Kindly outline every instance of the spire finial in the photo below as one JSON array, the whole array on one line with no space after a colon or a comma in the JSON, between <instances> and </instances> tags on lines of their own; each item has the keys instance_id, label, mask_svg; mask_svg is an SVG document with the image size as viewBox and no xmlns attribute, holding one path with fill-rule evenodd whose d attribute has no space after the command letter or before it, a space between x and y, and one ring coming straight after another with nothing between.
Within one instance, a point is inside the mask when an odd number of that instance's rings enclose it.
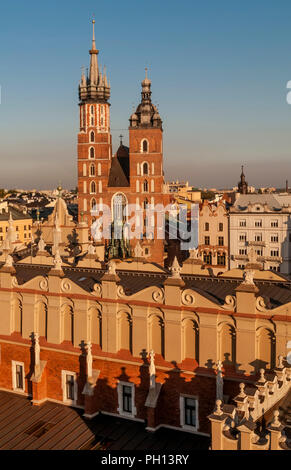
<instances>
[{"instance_id":1,"label":"spire finial","mask_svg":"<svg viewBox=\"0 0 291 470\"><path fill-rule=\"evenodd\" d=\"M146 68L145 66L145 78L148 78L147 74L148 70L147 66Z\"/></svg>"},{"instance_id":2,"label":"spire finial","mask_svg":"<svg viewBox=\"0 0 291 470\"><path fill-rule=\"evenodd\" d=\"M120 146L123 145L123 140L122 142L123 136L121 133L119 137L120 139Z\"/></svg>"}]
</instances>

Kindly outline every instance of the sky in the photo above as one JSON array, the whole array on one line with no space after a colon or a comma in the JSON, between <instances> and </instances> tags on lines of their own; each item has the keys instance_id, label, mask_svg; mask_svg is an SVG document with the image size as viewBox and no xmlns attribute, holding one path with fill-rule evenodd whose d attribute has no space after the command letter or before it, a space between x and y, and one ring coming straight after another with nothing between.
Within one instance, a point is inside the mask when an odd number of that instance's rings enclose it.
<instances>
[{"instance_id":1,"label":"sky","mask_svg":"<svg viewBox=\"0 0 291 470\"><path fill-rule=\"evenodd\" d=\"M286 178L291 182L291 105L287 103L287 83L291 78L291 2L287 0L152 0L107 0L102 2L95 0L53 0L47 1L15 0L11 2L2 2L0 14L0 81L1 89L0 122L0 188L51 189L61 183L64 188L75 188L77 179L78 86L82 65L88 66L92 32L91 18L95 15L96 46L99 50L99 63L106 66L111 85L111 125L113 140L113 152L117 149L120 133L124 134L124 144L128 143L128 118L140 100L141 82L147 65L152 83L152 100L157 105L163 121L164 135L164 161L165 179L187 181L197 187L234 187L239 179L241 163L245 165L245 174L249 185L284 187Z\"/></svg>"}]
</instances>

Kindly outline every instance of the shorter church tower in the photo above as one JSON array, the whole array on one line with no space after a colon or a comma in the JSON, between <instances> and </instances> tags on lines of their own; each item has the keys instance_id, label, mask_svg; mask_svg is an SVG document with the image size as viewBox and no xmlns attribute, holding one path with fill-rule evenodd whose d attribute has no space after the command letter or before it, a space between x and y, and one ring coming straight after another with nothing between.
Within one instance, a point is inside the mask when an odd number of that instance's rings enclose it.
<instances>
[{"instance_id":1,"label":"shorter church tower","mask_svg":"<svg viewBox=\"0 0 291 470\"><path fill-rule=\"evenodd\" d=\"M164 194L163 148L163 136L162 121L157 108L151 101L151 81L147 76L147 68L145 78L142 82L141 101L136 110L130 117L129 136L130 187L133 202L144 210L142 217L141 223L153 227L152 231L148 229L148 237L143 237L142 246L145 253L150 255L151 259L157 262L163 263L164 247L164 240L157 238L158 213L156 212L151 215L151 220L146 220L145 208L150 207L157 207L157 205L167 205L169 202L168 194Z\"/></svg>"}]
</instances>

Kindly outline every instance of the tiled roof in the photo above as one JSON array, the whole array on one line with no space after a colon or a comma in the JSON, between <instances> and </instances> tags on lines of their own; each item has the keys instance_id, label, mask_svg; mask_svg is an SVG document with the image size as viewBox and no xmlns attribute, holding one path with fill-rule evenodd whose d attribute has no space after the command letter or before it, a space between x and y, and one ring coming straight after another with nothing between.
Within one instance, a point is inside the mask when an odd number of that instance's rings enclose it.
<instances>
[{"instance_id":1,"label":"tiled roof","mask_svg":"<svg viewBox=\"0 0 291 470\"><path fill-rule=\"evenodd\" d=\"M27 219L31 219L31 217L29 214L25 214L19 210L18 210L13 207L9 207L8 210L8 212L4 211L2 213L0 210L0 221L8 221L9 219L10 212L11 212L13 220L20 220Z\"/></svg>"},{"instance_id":2,"label":"tiled roof","mask_svg":"<svg viewBox=\"0 0 291 470\"><path fill-rule=\"evenodd\" d=\"M206 276L189 275L181 275L185 283L185 288L191 288L218 305L223 305L227 295L235 295L235 290L241 282L241 279L233 278L217 278ZM120 281L127 295L131 295L141 290L151 286L157 286L162 287L167 277L167 273L138 272L138 271L117 271ZM268 308L274 308L287 303L291 301L291 282L286 282L263 280L256 280L255 283L259 290L259 295L263 296L267 302ZM71 268L67 267L63 269L66 277L70 279L87 292L91 292L95 283L100 281L105 271L100 269L81 268ZM48 266L38 266L15 264L17 281L19 285L23 284L38 275L47 275L50 269Z\"/></svg>"},{"instance_id":3,"label":"tiled roof","mask_svg":"<svg viewBox=\"0 0 291 470\"><path fill-rule=\"evenodd\" d=\"M146 432L144 423L131 421L101 414L90 420L86 420L82 415L83 410L48 401L40 406L32 406L30 400L26 397L20 396L10 392L0 391L0 450L130 450L138 449L172 451L170 452L202 449L207 451L210 443L208 437L195 435L163 428L154 433Z\"/></svg>"}]
</instances>

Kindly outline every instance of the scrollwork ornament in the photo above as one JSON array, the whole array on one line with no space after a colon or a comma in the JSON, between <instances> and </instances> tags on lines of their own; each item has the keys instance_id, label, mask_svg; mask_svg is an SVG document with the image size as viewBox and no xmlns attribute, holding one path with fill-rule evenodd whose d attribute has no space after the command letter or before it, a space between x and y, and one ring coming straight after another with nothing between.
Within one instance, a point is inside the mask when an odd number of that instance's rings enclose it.
<instances>
[{"instance_id":1,"label":"scrollwork ornament","mask_svg":"<svg viewBox=\"0 0 291 470\"><path fill-rule=\"evenodd\" d=\"M101 284L97 283L95 283L93 287L93 290L96 295L100 297L102 296L102 288Z\"/></svg>"},{"instance_id":2,"label":"scrollwork ornament","mask_svg":"<svg viewBox=\"0 0 291 470\"><path fill-rule=\"evenodd\" d=\"M192 291L188 289L187 289L183 291L181 297L182 304L189 306L189 305L193 305L195 302L195 298Z\"/></svg>"},{"instance_id":3,"label":"scrollwork ornament","mask_svg":"<svg viewBox=\"0 0 291 470\"><path fill-rule=\"evenodd\" d=\"M123 297L125 296L125 292L123 287L122 285L118 285L117 288L117 296L119 297Z\"/></svg>"},{"instance_id":4,"label":"scrollwork ornament","mask_svg":"<svg viewBox=\"0 0 291 470\"><path fill-rule=\"evenodd\" d=\"M64 279L62 282L61 287L62 291L67 292L71 290L71 285L68 281Z\"/></svg>"},{"instance_id":5,"label":"scrollwork ornament","mask_svg":"<svg viewBox=\"0 0 291 470\"><path fill-rule=\"evenodd\" d=\"M162 303L164 300L164 291L162 289L158 289L156 290L152 293L152 297L154 301L158 303Z\"/></svg>"},{"instance_id":6,"label":"scrollwork ornament","mask_svg":"<svg viewBox=\"0 0 291 470\"><path fill-rule=\"evenodd\" d=\"M236 299L235 297L231 295L227 295L225 298L225 302L223 306L224 309L230 310L234 310L236 306Z\"/></svg>"},{"instance_id":7,"label":"scrollwork ornament","mask_svg":"<svg viewBox=\"0 0 291 470\"><path fill-rule=\"evenodd\" d=\"M39 285L40 289L44 291L48 290L48 282L46 278L44 278L40 280Z\"/></svg>"},{"instance_id":8,"label":"scrollwork ornament","mask_svg":"<svg viewBox=\"0 0 291 470\"><path fill-rule=\"evenodd\" d=\"M257 297L256 302L256 309L261 312L265 312L267 309L266 302L265 304L265 300L262 296L258 296L260 297Z\"/></svg>"}]
</instances>

